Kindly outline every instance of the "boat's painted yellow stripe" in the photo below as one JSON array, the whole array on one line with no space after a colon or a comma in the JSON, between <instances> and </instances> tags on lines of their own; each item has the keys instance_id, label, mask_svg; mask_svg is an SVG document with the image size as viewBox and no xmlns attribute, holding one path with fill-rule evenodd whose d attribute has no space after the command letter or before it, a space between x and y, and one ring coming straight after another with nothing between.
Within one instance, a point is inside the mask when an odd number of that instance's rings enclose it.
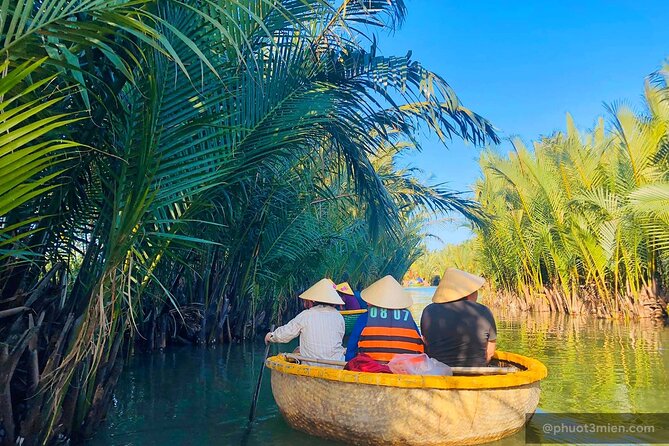
<instances>
[{"instance_id":1,"label":"boat's painted yellow stripe","mask_svg":"<svg viewBox=\"0 0 669 446\"><path fill-rule=\"evenodd\" d=\"M356 315L365 313L369 310L365 309L360 309L358 310L345 310L339 311L342 316L352 315Z\"/></svg>"},{"instance_id":2,"label":"boat's painted yellow stripe","mask_svg":"<svg viewBox=\"0 0 669 446\"><path fill-rule=\"evenodd\" d=\"M290 363L281 355L268 358L266 362L268 368L280 373L310 377L342 382L405 388L460 389L494 389L518 387L539 381L547 376L547 370L543 363L537 360L517 354L499 351L494 355L497 359L519 365L527 369L519 372L504 375L482 376L441 376L403 375L379 373L356 372L338 369Z\"/></svg>"}]
</instances>

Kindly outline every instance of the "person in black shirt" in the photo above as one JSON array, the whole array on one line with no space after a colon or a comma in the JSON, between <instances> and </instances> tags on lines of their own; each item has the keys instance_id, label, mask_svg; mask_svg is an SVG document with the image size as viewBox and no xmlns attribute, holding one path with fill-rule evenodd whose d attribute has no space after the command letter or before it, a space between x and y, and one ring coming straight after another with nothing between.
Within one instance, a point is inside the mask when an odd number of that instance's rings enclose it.
<instances>
[{"instance_id":1,"label":"person in black shirt","mask_svg":"<svg viewBox=\"0 0 669 446\"><path fill-rule=\"evenodd\" d=\"M421 319L421 330L425 344L425 352L431 357L452 367L465 366L486 366L492 357L496 347L496 324L491 311L485 306L476 302L479 290L486 281L482 278L455 268L447 268L430 304L424 309Z\"/></svg>"}]
</instances>

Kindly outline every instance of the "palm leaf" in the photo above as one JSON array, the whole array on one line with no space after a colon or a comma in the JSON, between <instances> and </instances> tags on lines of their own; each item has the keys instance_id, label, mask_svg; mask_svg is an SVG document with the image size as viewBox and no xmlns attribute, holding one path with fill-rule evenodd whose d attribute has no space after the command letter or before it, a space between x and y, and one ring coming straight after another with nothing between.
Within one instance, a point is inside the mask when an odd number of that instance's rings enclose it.
<instances>
[{"instance_id":1,"label":"palm leaf","mask_svg":"<svg viewBox=\"0 0 669 446\"><path fill-rule=\"evenodd\" d=\"M0 104L0 185L0 217L4 220L0 227L0 238L6 246L32 234L30 230L21 233L23 226L35 225L35 218L13 223L5 217L13 210L36 198L50 193L59 186L57 179L66 171L61 165L79 144L54 137L58 130L72 124L78 120L70 114L56 114L49 116L48 112L67 97L62 95L42 96L32 100L26 100L30 95L39 94L39 89L54 78L52 77L31 85L22 85L34 71L38 69L44 61L43 59L32 63L26 62L7 72L9 60L0 66L0 71L8 73L0 78L0 97L6 97Z\"/></svg>"}]
</instances>

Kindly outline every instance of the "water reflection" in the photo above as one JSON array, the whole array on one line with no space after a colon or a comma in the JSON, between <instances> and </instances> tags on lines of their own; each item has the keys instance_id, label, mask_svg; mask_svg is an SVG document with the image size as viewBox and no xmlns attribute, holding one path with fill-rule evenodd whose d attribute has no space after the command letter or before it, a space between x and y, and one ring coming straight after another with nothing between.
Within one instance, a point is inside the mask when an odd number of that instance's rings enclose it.
<instances>
[{"instance_id":1,"label":"water reflection","mask_svg":"<svg viewBox=\"0 0 669 446\"><path fill-rule=\"evenodd\" d=\"M540 410L548 412L669 412L669 351L669 329L651 322L627 323L545 314L509 314L493 309L498 323L498 348L531 356L543 361L549 369L549 376L542 384ZM262 358L263 348L262 344L246 344L207 349L179 348L164 353L132 358L121 379L106 423L90 445L206 445L239 444L244 434L254 385ZM339 444L314 438L292 430L283 421L273 400L267 378L259 399L258 421L247 438L247 445ZM434 288L411 289L415 304L411 312L418 321L423 308L430 302ZM517 436L495 443L501 445L524 444L522 436ZM293 345L282 346L284 351L292 350Z\"/></svg>"},{"instance_id":2,"label":"water reflection","mask_svg":"<svg viewBox=\"0 0 669 446\"><path fill-rule=\"evenodd\" d=\"M666 349L669 344L669 329L654 320L643 320L635 322L626 322L547 313L510 313L492 307L498 326L498 347L502 350L516 352L542 360L549 370L549 376L542 384L541 410L552 412L589 412L669 412L669 353ZM411 311L417 319L429 301L435 289L430 287L411 289L415 304Z\"/></svg>"}]
</instances>

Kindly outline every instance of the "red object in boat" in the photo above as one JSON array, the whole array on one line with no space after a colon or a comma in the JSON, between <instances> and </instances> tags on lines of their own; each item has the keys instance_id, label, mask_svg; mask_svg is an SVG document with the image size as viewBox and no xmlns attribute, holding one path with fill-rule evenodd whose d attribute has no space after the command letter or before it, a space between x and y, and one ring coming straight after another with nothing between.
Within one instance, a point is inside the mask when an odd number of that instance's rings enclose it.
<instances>
[{"instance_id":1,"label":"red object in boat","mask_svg":"<svg viewBox=\"0 0 669 446\"><path fill-rule=\"evenodd\" d=\"M348 362L347 363L344 368L346 370L363 372L376 373L393 373L388 366L379 362L375 360L367 354L362 353L359 354Z\"/></svg>"}]
</instances>

